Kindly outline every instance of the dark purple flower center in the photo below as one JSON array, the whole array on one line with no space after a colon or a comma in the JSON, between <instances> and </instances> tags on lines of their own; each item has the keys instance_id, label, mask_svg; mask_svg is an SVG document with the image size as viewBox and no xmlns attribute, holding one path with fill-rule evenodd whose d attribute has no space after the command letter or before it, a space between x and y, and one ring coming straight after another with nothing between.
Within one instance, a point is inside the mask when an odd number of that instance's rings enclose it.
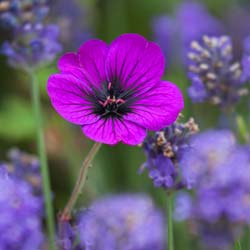
<instances>
[{"instance_id":1,"label":"dark purple flower center","mask_svg":"<svg viewBox=\"0 0 250 250\"><path fill-rule=\"evenodd\" d=\"M133 91L131 90L124 91L121 87L119 82L118 80L114 82L107 82L103 84L101 89L95 90L94 91L95 95L91 97L91 99L94 104L94 113L101 116L101 118L107 119L108 118L116 118L121 119L123 115L124 115L132 111L130 105L132 102L131 96L132 98Z\"/></svg>"}]
</instances>

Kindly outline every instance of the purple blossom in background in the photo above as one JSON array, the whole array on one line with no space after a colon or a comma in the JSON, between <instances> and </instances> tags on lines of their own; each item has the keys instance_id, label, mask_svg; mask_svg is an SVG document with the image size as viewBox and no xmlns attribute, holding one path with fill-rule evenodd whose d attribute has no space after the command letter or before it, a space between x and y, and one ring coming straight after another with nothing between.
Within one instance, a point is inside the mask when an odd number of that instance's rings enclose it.
<instances>
[{"instance_id":1,"label":"purple blossom in background","mask_svg":"<svg viewBox=\"0 0 250 250\"><path fill-rule=\"evenodd\" d=\"M180 59L185 61L185 56L187 52L190 42L194 40L199 40L204 34L209 35L217 35L221 34L222 30L222 26L220 22L215 18L209 14L204 5L200 3L196 2L185 2L180 4L176 11L175 15L173 17L166 15L155 18L153 22L153 27L154 37L157 42L161 47L168 58L172 58L172 60L177 60L178 63ZM180 53L176 58L176 52Z\"/></svg>"},{"instance_id":2,"label":"purple blossom in background","mask_svg":"<svg viewBox=\"0 0 250 250\"><path fill-rule=\"evenodd\" d=\"M229 130L211 130L194 136L190 141L190 151L185 151L180 162L183 178L186 182L189 188L193 188L195 192L193 198L188 198L185 195L178 197L176 212L182 212L184 219L189 218L197 228L197 232L201 237L205 245L210 249L230 249L229 246L240 234L245 224L250 224L250 146L242 146L237 144L234 135ZM185 208L181 211L180 205Z\"/></svg>"},{"instance_id":3,"label":"purple blossom in background","mask_svg":"<svg viewBox=\"0 0 250 250\"><path fill-rule=\"evenodd\" d=\"M162 215L154 206L151 199L149 197L142 195L128 195L112 196L100 199L93 203L89 210L82 214L78 225L80 234L80 240L85 250L153 250L163 250L166 236L165 230L164 219Z\"/></svg>"},{"instance_id":4,"label":"purple blossom in background","mask_svg":"<svg viewBox=\"0 0 250 250\"><path fill-rule=\"evenodd\" d=\"M250 205L250 199L249 188L239 186L239 188L235 188L234 186L226 185L222 185L218 187L201 188L197 193L197 199L195 203L195 207L193 210L195 213L196 218L199 218L207 221L211 223L214 223L218 221L223 217L233 223L239 223L244 222L245 224L250 222L250 211L249 213Z\"/></svg>"},{"instance_id":5,"label":"purple blossom in background","mask_svg":"<svg viewBox=\"0 0 250 250\"><path fill-rule=\"evenodd\" d=\"M33 188L34 193L38 195L41 195L41 182L40 165L38 160L37 157L28 154L17 149L11 149L8 154L8 156L9 162L3 163L6 167L6 169L11 177L15 179L24 180L30 183Z\"/></svg>"},{"instance_id":6,"label":"purple blossom in background","mask_svg":"<svg viewBox=\"0 0 250 250\"><path fill-rule=\"evenodd\" d=\"M153 180L155 187L170 188L180 188L184 186L181 180L180 182L179 166L179 162L182 157L183 152L189 149L189 140L190 136L198 131L198 126L192 118L186 123L181 123L177 122L155 133L153 136L149 135L145 140L143 144L143 148L148 160L144 163L143 168L139 171L142 171L145 167L148 171L148 176Z\"/></svg>"},{"instance_id":7,"label":"purple blossom in background","mask_svg":"<svg viewBox=\"0 0 250 250\"><path fill-rule=\"evenodd\" d=\"M177 43L176 36L176 31L178 26L174 19L168 16L161 16L154 18L152 25L153 33L154 40L159 44L166 58L168 58L168 62L175 59L172 54L173 52L171 51L176 51L176 47L181 47L180 41L178 42Z\"/></svg>"},{"instance_id":8,"label":"purple blossom in background","mask_svg":"<svg viewBox=\"0 0 250 250\"><path fill-rule=\"evenodd\" d=\"M57 243L60 250L82 250L84 249L80 246L78 234L79 234L76 227L72 226L69 221L60 221L59 224L59 228L58 239Z\"/></svg>"},{"instance_id":9,"label":"purple blossom in background","mask_svg":"<svg viewBox=\"0 0 250 250\"><path fill-rule=\"evenodd\" d=\"M221 220L216 223L210 223L206 221L196 221L196 223L192 224L198 234L199 231L199 234L202 246L204 250L234 250L233 245L235 241L241 237L243 228L241 225L234 224L229 222L229 221L221 219Z\"/></svg>"},{"instance_id":10,"label":"purple blossom in background","mask_svg":"<svg viewBox=\"0 0 250 250\"><path fill-rule=\"evenodd\" d=\"M1 49L1 53L7 56L10 65L16 68L21 68L26 70L32 68L36 68L43 65L48 63L54 60L57 54L61 51L62 47L57 41L59 32L58 27L53 25L34 24L28 23L16 30L13 40L4 42Z\"/></svg>"},{"instance_id":11,"label":"purple blossom in background","mask_svg":"<svg viewBox=\"0 0 250 250\"><path fill-rule=\"evenodd\" d=\"M178 193L177 194L175 198L174 213L174 219L177 221L181 221L189 219L191 215L192 211L193 204L191 203L193 202L192 197L186 192L182 191Z\"/></svg>"},{"instance_id":12,"label":"purple blossom in background","mask_svg":"<svg viewBox=\"0 0 250 250\"><path fill-rule=\"evenodd\" d=\"M0 3L0 26L3 26L7 28L16 28L24 25L24 24L32 22L32 23L41 22L47 14L49 10L49 8L47 4L49 0L1 0Z\"/></svg>"},{"instance_id":13,"label":"purple blossom in background","mask_svg":"<svg viewBox=\"0 0 250 250\"><path fill-rule=\"evenodd\" d=\"M141 143L146 135L146 130L158 130L174 122L184 105L182 95L179 89L173 84L169 82L161 80L164 70L164 58L161 49L154 43L148 41L140 35L134 34L125 34L120 36L112 42L110 46L100 40L91 40L83 44L79 49L77 53L66 53L59 61L59 65L60 73L52 75L49 79L47 89L53 106L60 115L65 119L73 123L81 126L84 134L88 137L95 141L108 144L113 145L121 141L126 144L133 145Z\"/></svg>"},{"instance_id":14,"label":"purple blossom in background","mask_svg":"<svg viewBox=\"0 0 250 250\"><path fill-rule=\"evenodd\" d=\"M228 36L215 37L203 36L202 42L194 41L192 43L188 54L189 62L188 67L189 73L189 77L192 83L188 90L188 93L193 102L202 102L207 101L215 105L219 105L223 109L227 109L231 107L243 96L248 94L248 91L241 79L242 77L242 70L239 62L233 62L232 45L231 40Z\"/></svg>"},{"instance_id":15,"label":"purple blossom in background","mask_svg":"<svg viewBox=\"0 0 250 250\"><path fill-rule=\"evenodd\" d=\"M0 249L5 250L41 250L42 244L44 239L42 231L42 226L41 222L42 218L42 202L40 198L36 197L32 194L32 189L30 185L22 180L14 179L6 173L4 164L0 168L0 212L1 216L0 223Z\"/></svg>"},{"instance_id":16,"label":"purple blossom in background","mask_svg":"<svg viewBox=\"0 0 250 250\"><path fill-rule=\"evenodd\" d=\"M234 241L240 237L244 228L243 223L239 222L232 221L227 218L222 214L220 214L220 218L216 220L213 217L211 221L207 216L203 218L199 210L201 205L203 206L205 211L206 211L205 207L207 206L207 211L209 212L213 206L211 202L214 204L220 200L217 200L224 197L221 193L218 198L218 196L213 196L213 194L204 193L204 196L196 196L192 197L189 193L182 192L177 195L175 204L175 208L174 217L176 221L188 220L188 225L191 233L197 236L198 235L202 245L202 249L207 250L232 250L232 246ZM233 202L237 203L237 198L238 197L231 197L235 199ZM198 199L202 198L202 200Z\"/></svg>"},{"instance_id":17,"label":"purple blossom in background","mask_svg":"<svg viewBox=\"0 0 250 250\"><path fill-rule=\"evenodd\" d=\"M64 0L57 0L52 3L51 10L51 18L60 28L63 32L60 33L60 42L62 42L64 49L70 50L74 49L74 50L78 48L81 44L91 38L93 36L89 30L88 14L89 12L83 1L71 0L72 1Z\"/></svg>"},{"instance_id":18,"label":"purple blossom in background","mask_svg":"<svg viewBox=\"0 0 250 250\"><path fill-rule=\"evenodd\" d=\"M248 4L244 4L242 5L238 2L234 4L231 4L227 6L226 11L223 16L226 19L224 20L226 29L225 32L227 34L232 38L235 57L239 60L241 58L243 50L242 46L242 42L246 37L250 35L249 27L250 19L250 5Z\"/></svg>"},{"instance_id":19,"label":"purple blossom in background","mask_svg":"<svg viewBox=\"0 0 250 250\"><path fill-rule=\"evenodd\" d=\"M232 153L236 144L236 140L233 134L228 130L210 130L199 134L193 137L190 141L190 146L188 150L182 155L180 162L182 177L187 184L188 188L198 187L200 184L209 185L214 181L214 171L216 171L218 166L224 163L229 157ZM209 178L211 177L207 173L211 174L213 178Z\"/></svg>"}]
</instances>

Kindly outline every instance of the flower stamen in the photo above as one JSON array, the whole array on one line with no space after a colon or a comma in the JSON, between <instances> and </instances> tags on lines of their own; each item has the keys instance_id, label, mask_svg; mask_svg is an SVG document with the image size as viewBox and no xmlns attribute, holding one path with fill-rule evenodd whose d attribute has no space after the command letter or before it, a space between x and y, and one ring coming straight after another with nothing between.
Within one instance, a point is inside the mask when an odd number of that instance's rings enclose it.
<instances>
[{"instance_id":1,"label":"flower stamen","mask_svg":"<svg viewBox=\"0 0 250 250\"><path fill-rule=\"evenodd\" d=\"M105 102L103 102L99 100L98 102L105 108L107 105L112 104L121 104L125 103L125 100L121 99L123 98L116 99L114 95L112 98L109 96L108 96Z\"/></svg>"},{"instance_id":2,"label":"flower stamen","mask_svg":"<svg viewBox=\"0 0 250 250\"><path fill-rule=\"evenodd\" d=\"M112 84L110 81L108 84L108 90L110 91Z\"/></svg>"}]
</instances>

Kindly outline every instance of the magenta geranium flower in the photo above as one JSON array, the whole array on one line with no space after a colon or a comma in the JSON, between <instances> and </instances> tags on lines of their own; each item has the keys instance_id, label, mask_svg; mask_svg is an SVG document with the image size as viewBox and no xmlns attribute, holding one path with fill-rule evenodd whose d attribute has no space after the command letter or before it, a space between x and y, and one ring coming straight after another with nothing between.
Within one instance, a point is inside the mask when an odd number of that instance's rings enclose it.
<instances>
[{"instance_id":1,"label":"magenta geranium flower","mask_svg":"<svg viewBox=\"0 0 250 250\"><path fill-rule=\"evenodd\" d=\"M164 70L164 59L163 54L159 46L136 34L124 34L115 39L109 46L104 42L100 40L91 40L83 44L79 49L77 53L67 53L60 58L58 68L59 66L60 73L51 76L48 81L48 92L53 106L62 117L70 122L81 126L84 134L88 137L95 141L108 144L113 145L121 141L126 144L135 145L142 142L146 135L146 130L158 130L174 122L184 105L182 95L179 89L173 84L169 82L161 80Z\"/></svg>"}]
</instances>

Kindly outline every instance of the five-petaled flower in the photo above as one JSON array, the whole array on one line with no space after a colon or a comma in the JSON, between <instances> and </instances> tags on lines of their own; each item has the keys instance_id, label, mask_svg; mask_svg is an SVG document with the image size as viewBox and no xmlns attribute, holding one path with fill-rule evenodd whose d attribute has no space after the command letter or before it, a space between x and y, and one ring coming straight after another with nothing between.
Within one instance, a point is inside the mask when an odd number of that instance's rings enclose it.
<instances>
[{"instance_id":1,"label":"five-petaled flower","mask_svg":"<svg viewBox=\"0 0 250 250\"><path fill-rule=\"evenodd\" d=\"M101 40L91 40L83 44L79 49L77 53L67 53L60 58L58 67L61 73L52 75L48 81L48 91L52 104L58 113L65 119L73 123L81 126L84 134L93 140L103 143L113 145L121 141L126 144L133 145L141 143L146 135L146 130L158 130L174 122L184 105L182 95L180 91L174 84L161 80L165 66L163 54L159 46L136 34L124 34L115 39L109 46Z\"/></svg>"}]
</instances>

